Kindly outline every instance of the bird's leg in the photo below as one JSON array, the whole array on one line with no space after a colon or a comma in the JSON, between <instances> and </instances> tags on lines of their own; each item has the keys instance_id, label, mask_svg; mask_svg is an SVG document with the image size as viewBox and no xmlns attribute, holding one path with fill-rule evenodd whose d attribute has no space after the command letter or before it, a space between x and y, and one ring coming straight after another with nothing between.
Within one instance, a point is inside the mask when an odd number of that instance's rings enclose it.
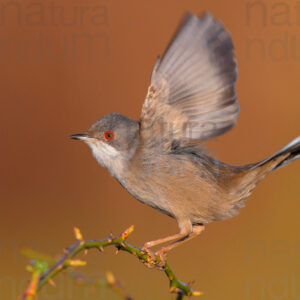
<instances>
[{"instance_id":1,"label":"bird's leg","mask_svg":"<svg viewBox=\"0 0 300 300\"><path fill-rule=\"evenodd\" d=\"M156 253L153 252L150 248L163 243L171 241L177 239L181 238L187 234L176 233L178 234L171 235L164 238L162 238L144 243L140 248L141 250L142 251L148 254L154 262L156 259Z\"/></svg>"},{"instance_id":2,"label":"bird's leg","mask_svg":"<svg viewBox=\"0 0 300 300\"><path fill-rule=\"evenodd\" d=\"M162 260L164 261L164 260L160 254L161 254L163 253L158 253L159 251L154 254L150 249L150 248L173 240L177 240L174 243L177 241L185 240L187 238L192 234L193 230L192 224L191 223L189 219L179 219L177 220L180 231L179 233L155 240L144 243L140 248L143 251L149 254L155 261L156 257L156 254L159 254ZM163 249L165 248L161 248L161 250ZM172 245L173 243L169 244Z\"/></svg>"},{"instance_id":3,"label":"bird's leg","mask_svg":"<svg viewBox=\"0 0 300 300\"><path fill-rule=\"evenodd\" d=\"M187 235L183 236L177 240L163 247L156 252L155 255L160 257L161 261L161 264L164 265L165 263L166 256L167 252L174 248L195 237L199 235L204 229L204 225L199 225L194 225L192 228L192 232L191 232Z\"/></svg>"},{"instance_id":4,"label":"bird's leg","mask_svg":"<svg viewBox=\"0 0 300 300\"><path fill-rule=\"evenodd\" d=\"M178 233L176 234L175 234L162 238L151 241L149 241L143 244L140 248L142 250L146 251L153 247L161 244L167 242L183 237L183 235L184 234Z\"/></svg>"},{"instance_id":5,"label":"bird's leg","mask_svg":"<svg viewBox=\"0 0 300 300\"><path fill-rule=\"evenodd\" d=\"M180 231L179 233L168 236L164 238L162 238L144 243L140 248L142 250L146 251L153 247L173 240L182 238L192 233L192 225L190 221L186 219L180 220L181 219L177 220Z\"/></svg>"}]
</instances>

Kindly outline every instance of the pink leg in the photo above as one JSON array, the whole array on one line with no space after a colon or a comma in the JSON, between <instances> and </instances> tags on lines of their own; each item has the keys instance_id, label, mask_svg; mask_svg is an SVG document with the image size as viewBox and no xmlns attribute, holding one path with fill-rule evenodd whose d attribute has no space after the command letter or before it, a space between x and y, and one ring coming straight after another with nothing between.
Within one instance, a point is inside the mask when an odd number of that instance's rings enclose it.
<instances>
[{"instance_id":1,"label":"pink leg","mask_svg":"<svg viewBox=\"0 0 300 300\"><path fill-rule=\"evenodd\" d=\"M202 232L204 231L204 225L194 225L193 227L193 231L188 235L182 237L166 246L160 249L155 253L158 255L164 260L166 253L172 249L197 236Z\"/></svg>"},{"instance_id":2,"label":"pink leg","mask_svg":"<svg viewBox=\"0 0 300 300\"><path fill-rule=\"evenodd\" d=\"M143 250L149 250L149 248L174 240L178 240L186 238L193 232L192 225L190 221L191 220L186 219L180 220L181 219L177 220L180 231L179 233L155 240L147 242L140 248Z\"/></svg>"},{"instance_id":3,"label":"pink leg","mask_svg":"<svg viewBox=\"0 0 300 300\"><path fill-rule=\"evenodd\" d=\"M182 238L184 235L180 233L176 233L178 234L171 235L164 238L156 239L158 240L149 241L143 244L144 245L140 248L143 250L145 250L160 244L171 241L173 240Z\"/></svg>"}]
</instances>

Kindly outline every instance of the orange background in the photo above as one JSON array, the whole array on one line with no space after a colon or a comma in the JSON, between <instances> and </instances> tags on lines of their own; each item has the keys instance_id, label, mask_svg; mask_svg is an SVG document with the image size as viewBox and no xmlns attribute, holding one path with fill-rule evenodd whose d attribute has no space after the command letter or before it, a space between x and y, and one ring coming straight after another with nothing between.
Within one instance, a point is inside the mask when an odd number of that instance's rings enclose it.
<instances>
[{"instance_id":1,"label":"orange background","mask_svg":"<svg viewBox=\"0 0 300 300\"><path fill-rule=\"evenodd\" d=\"M251 8L252 1L230 0L226 1L190 0L186 1L170 0L161 1L111 0L41 1L45 13L42 25L36 2L18 0L21 18L18 24L16 8L10 6L4 13L0 27L1 54L0 85L1 170L0 251L0 299L10 300L21 294L29 274L24 270L27 260L18 254L23 245L51 255L59 254L62 248L73 243L72 226L80 227L85 238L103 238L111 232L117 234L133 223L136 229L128 241L137 246L146 241L177 232L176 223L171 219L133 199L106 171L98 165L85 145L69 140L68 135L85 131L94 122L107 113L116 112L138 119L156 55L163 51L183 14L188 10L198 14L207 10L223 22L232 35L236 50L239 70L237 89L241 112L238 124L232 131L212 143L213 155L227 163L244 164L260 160L272 154L300 134L300 109L299 86L300 64L300 9L296 1L257 1L257 5ZM300 294L299 184L300 166L299 161L270 175L257 187L238 217L208 225L203 235L175 250L169 254L169 263L182 281L195 280L194 287L206 293L201 299L243 300L252 299L296 299ZM168 292L168 282L163 273L147 269L133 257L125 253L114 256L114 249L108 248L102 256L92 250L87 257L89 264L83 273L102 279L105 270L111 270L135 299L175 299ZM38 299L120 299L109 291L92 291L72 285L63 275L56 278L57 288L46 287ZM93 52L89 54L86 40L79 38L72 56L72 38L83 33L104 36L95 40ZM51 3L63 7L62 15L69 26L59 21L57 25L50 23ZM83 7L88 7L81 20L71 18Z\"/></svg>"}]
</instances>

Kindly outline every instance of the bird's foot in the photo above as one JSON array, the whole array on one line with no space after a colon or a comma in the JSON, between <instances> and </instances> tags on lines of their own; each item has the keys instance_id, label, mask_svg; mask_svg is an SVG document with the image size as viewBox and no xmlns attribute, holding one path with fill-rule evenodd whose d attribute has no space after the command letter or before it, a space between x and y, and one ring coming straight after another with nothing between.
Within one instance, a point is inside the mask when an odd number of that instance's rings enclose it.
<instances>
[{"instance_id":1,"label":"bird's foot","mask_svg":"<svg viewBox=\"0 0 300 300\"><path fill-rule=\"evenodd\" d=\"M162 248L154 253L145 243L144 245L140 247L141 252L148 255L147 258L142 262L149 268L154 268L163 269L164 265L165 267L166 261L167 251L163 248Z\"/></svg>"},{"instance_id":2,"label":"bird's foot","mask_svg":"<svg viewBox=\"0 0 300 300\"><path fill-rule=\"evenodd\" d=\"M145 265L149 268L153 268L155 267L157 263L156 260L156 256L154 252L145 244L139 248L142 253L143 254L147 254L147 257L143 260L142 260Z\"/></svg>"},{"instance_id":3,"label":"bird's foot","mask_svg":"<svg viewBox=\"0 0 300 300\"><path fill-rule=\"evenodd\" d=\"M155 252L155 254L157 265L159 268L163 268L166 265L167 253L166 249L163 248L159 249L159 250Z\"/></svg>"}]
</instances>

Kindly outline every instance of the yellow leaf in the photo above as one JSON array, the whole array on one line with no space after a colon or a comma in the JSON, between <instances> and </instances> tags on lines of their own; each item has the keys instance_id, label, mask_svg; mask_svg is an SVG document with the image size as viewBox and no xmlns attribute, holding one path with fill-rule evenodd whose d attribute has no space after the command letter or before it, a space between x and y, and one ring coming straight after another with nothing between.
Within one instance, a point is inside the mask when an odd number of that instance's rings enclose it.
<instances>
[{"instance_id":1,"label":"yellow leaf","mask_svg":"<svg viewBox=\"0 0 300 300\"><path fill-rule=\"evenodd\" d=\"M76 240L81 241L83 240L83 237L81 233L79 228L75 227L73 228Z\"/></svg>"},{"instance_id":2,"label":"yellow leaf","mask_svg":"<svg viewBox=\"0 0 300 300\"><path fill-rule=\"evenodd\" d=\"M70 267L71 266L84 266L88 263L87 262L80 260L69 260Z\"/></svg>"}]
</instances>

